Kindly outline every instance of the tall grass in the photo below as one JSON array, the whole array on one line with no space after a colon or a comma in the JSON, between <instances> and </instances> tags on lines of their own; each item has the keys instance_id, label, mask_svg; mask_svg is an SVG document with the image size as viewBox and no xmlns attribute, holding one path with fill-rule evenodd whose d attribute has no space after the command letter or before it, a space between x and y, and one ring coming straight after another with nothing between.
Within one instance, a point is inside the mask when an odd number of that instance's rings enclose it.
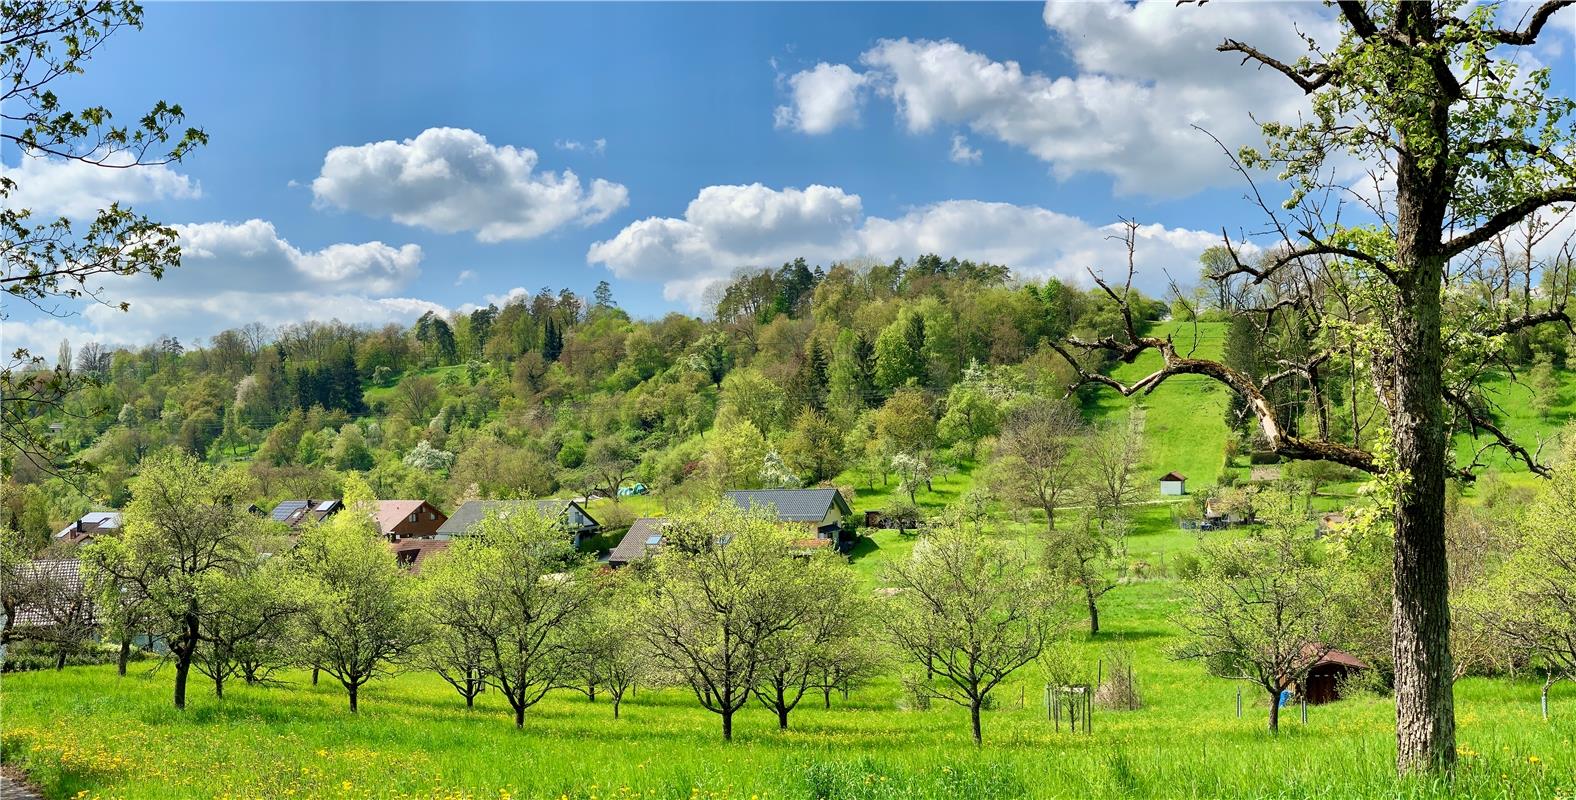
<instances>
[{"instance_id":1,"label":"tall grass","mask_svg":"<svg viewBox=\"0 0 1576 800\"><path fill-rule=\"evenodd\" d=\"M733 745L720 742L718 721L680 690L639 689L615 721L608 704L558 691L529 713L524 730L514 730L503 699L486 692L468 713L452 690L431 676L410 674L368 688L359 715L350 715L339 687L290 673L282 687L229 687L222 702L198 691L186 713L171 709L169 671L118 678L110 666L7 675L0 689L0 748L5 762L22 768L53 797L173 798L200 797L469 798L750 798L1409 797L1576 798L1576 688L1562 686L1553 696L1557 719L1545 724L1538 715L1534 682L1467 680L1458 688L1463 764L1454 783L1398 783L1392 775L1391 706L1385 698L1361 697L1311 709L1307 726L1292 721L1277 738L1264 731L1265 702L1248 694L1244 718L1235 718L1233 685L1203 677L1195 665L1168 662L1161 651L1167 630L1129 625L1118 632L1135 650L1146 703L1139 712L1096 712L1093 735L1057 733L1046 720L1035 675L998 689L996 709L986 714L984 748L973 748L962 708L898 711L901 689L895 678L881 681L824 710L818 697L808 698L782 733L769 713L753 706L740 715ZM1110 638L1077 645L1092 664ZM1135 597L1129 611L1165 600Z\"/></svg>"}]
</instances>

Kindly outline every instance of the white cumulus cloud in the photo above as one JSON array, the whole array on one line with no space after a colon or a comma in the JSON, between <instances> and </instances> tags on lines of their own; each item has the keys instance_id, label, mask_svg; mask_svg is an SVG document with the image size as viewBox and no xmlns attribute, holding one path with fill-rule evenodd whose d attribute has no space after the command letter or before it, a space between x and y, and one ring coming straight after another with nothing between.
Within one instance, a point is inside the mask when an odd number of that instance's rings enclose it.
<instances>
[{"instance_id":1,"label":"white cumulus cloud","mask_svg":"<svg viewBox=\"0 0 1576 800\"><path fill-rule=\"evenodd\" d=\"M604 265L619 277L662 282L666 298L700 309L707 289L744 267L773 267L799 256L823 264L856 257L909 258L928 252L1008 265L1023 277L1054 276L1077 283L1088 282L1087 269L1112 273L1125 269L1125 250L1111 237L1120 230L1117 224L1098 224L1038 207L957 199L921 206L893 219L864 215L860 196L825 186L778 190L754 184L703 188L681 218L653 217L630 224L611 239L593 244L586 255L589 263ZM1195 272L1198 254L1219 240L1208 232L1146 224L1139 231L1136 284L1148 292L1162 293L1167 284L1166 271L1181 280Z\"/></svg>"},{"instance_id":2,"label":"white cumulus cloud","mask_svg":"<svg viewBox=\"0 0 1576 800\"><path fill-rule=\"evenodd\" d=\"M6 342L50 353L60 338L136 346L167 334L189 342L253 321L274 325L311 320L338 320L356 325L411 321L428 310L443 312L442 305L401 294L419 274L423 251L415 244L392 246L381 242L335 243L317 249L301 248L284 239L270 222L254 219L238 223L220 222L175 225L182 250L182 264L157 281L146 275L106 277L100 284L107 301L131 303L126 313L108 305L84 304L80 315L63 319L6 319L4 335Z\"/></svg>"},{"instance_id":3,"label":"white cumulus cloud","mask_svg":"<svg viewBox=\"0 0 1576 800\"><path fill-rule=\"evenodd\" d=\"M862 85L891 101L900 122L910 133L923 134L939 126L958 125L1027 151L1047 163L1058 179L1089 172L1109 175L1118 193L1175 196L1235 182L1230 166L1213 141L1193 127L1205 128L1233 147L1261 140L1250 111L1265 119L1290 119L1306 100L1282 75L1239 65L1239 59L1215 51L1214 46L1227 37L1247 41L1290 62L1307 53L1307 44L1296 36L1299 30L1327 43L1336 37L1334 13L1317 4L1214 3L1178 8L1171 1L1105 2L1047 2L1042 16L1052 38L1064 48L1073 65L1070 74L1054 75L1026 70L1015 61L996 59L952 41L884 39L858 56L863 74L846 65L822 65L789 78L795 104L777 112L793 121L813 118L797 88L820 74L858 75ZM793 126L820 134L853 120L847 113L818 115L815 131L803 124ZM852 104L858 89L826 93Z\"/></svg>"},{"instance_id":4,"label":"white cumulus cloud","mask_svg":"<svg viewBox=\"0 0 1576 800\"><path fill-rule=\"evenodd\" d=\"M5 202L7 207L32 209L35 219L59 216L84 220L115 203L129 204L166 199L194 199L201 195L200 184L166 165L153 165L131 168L114 168L90 165L74 160L22 157L16 167L0 166L0 174L16 182L17 188ZM125 164L129 158L111 158L109 164Z\"/></svg>"},{"instance_id":5,"label":"white cumulus cloud","mask_svg":"<svg viewBox=\"0 0 1576 800\"><path fill-rule=\"evenodd\" d=\"M820 134L857 122L867 79L846 65L821 62L814 68L796 73L787 79L792 104L777 107L775 114L775 121L778 128L790 128L808 134Z\"/></svg>"},{"instance_id":6,"label":"white cumulus cloud","mask_svg":"<svg viewBox=\"0 0 1576 800\"><path fill-rule=\"evenodd\" d=\"M600 222L628 203L628 193L623 185L598 178L585 185L573 171L537 171L538 153L528 148L490 144L482 134L462 128L430 128L411 139L337 147L329 151L312 188L318 203L446 233L470 231L483 243L535 238L570 225L584 226Z\"/></svg>"}]
</instances>

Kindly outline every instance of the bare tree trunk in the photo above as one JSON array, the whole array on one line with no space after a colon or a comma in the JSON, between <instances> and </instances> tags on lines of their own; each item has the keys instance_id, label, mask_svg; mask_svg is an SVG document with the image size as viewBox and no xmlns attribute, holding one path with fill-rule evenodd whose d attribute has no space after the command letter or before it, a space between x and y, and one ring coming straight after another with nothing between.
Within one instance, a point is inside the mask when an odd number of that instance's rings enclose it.
<instances>
[{"instance_id":1,"label":"bare tree trunk","mask_svg":"<svg viewBox=\"0 0 1576 800\"><path fill-rule=\"evenodd\" d=\"M347 686L349 701L349 708L352 713L358 713L358 695L359 685L352 683Z\"/></svg>"},{"instance_id":2,"label":"bare tree trunk","mask_svg":"<svg viewBox=\"0 0 1576 800\"><path fill-rule=\"evenodd\" d=\"M523 728L525 709L524 703L522 702L514 704L515 718L515 723L517 728Z\"/></svg>"},{"instance_id":3,"label":"bare tree trunk","mask_svg":"<svg viewBox=\"0 0 1576 800\"><path fill-rule=\"evenodd\" d=\"M67 662L68 652L67 646L63 642L57 656L55 667L56 671L62 671Z\"/></svg>"},{"instance_id":4,"label":"bare tree trunk","mask_svg":"<svg viewBox=\"0 0 1576 800\"><path fill-rule=\"evenodd\" d=\"M1270 694L1270 706L1268 722L1269 730L1271 734L1278 734L1278 730L1280 706L1280 691L1272 691Z\"/></svg>"},{"instance_id":5,"label":"bare tree trunk","mask_svg":"<svg viewBox=\"0 0 1576 800\"><path fill-rule=\"evenodd\" d=\"M731 742L732 738L733 716L734 712L732 708L724 704L721 712L722 720L722 728L723 738L725 742Z\"/></svg>"},{"instance_id":6,"label":"bare tree trunk","mask_svg":"<svg viewBox=\"0 0 1576 800\"><path fill-rule=\"evenodd\" d=\"M1096 595L1091 584L1086 582L1085 587L1086 598L1089 614L1090 632L1091 636L1099 634L1099 613Z\"/></svg>"},{"instance_id":7,"label":"bare tree trunk","mask_svg":"<svg viewBox=\"0 0 1576 800\"><path fill-rule=\"evenodd\" d=\"M177 709L184 709L186 705L186 692L191 660L190 653L176 653L176 672L174 692L174 704Z\"/></svg>"},{"instance_id":8,"label":"bare tree trunk","mask_svg":"<svg viewBox=\"0 0 1576 800\"><path fill-rule=\"evenodd\" d=\"M120 639L120 643L117 661L117 672L118 676L122 677L126 676L130 655L131 640L129 636L123 635Z\"/></svg>"},{"instance_id":9,"label":"bare tree trunk","mask_svg":"<svg viewBox=\"0 0 1576 800\"><path fill-rule=\"evenodd\" d=\"M317 666L313 666L311 673L311 684L314 686L318 685L319 681L319 669Z\"/></svg>"},{"instance_id":10,"label":"bare tree trunk","mask_svg":"<svg viewBox=\"0 0 1576 800\"><path fill-rule=\"evenodd\" d=\"M184 709L186 705L186 689L192 661L200 632L200 621L195 612L191 610L183 620L184 631L181 638L175 649L176 661L176 679L174 693L174 704L177 709Z\"/></svg>"},{"instance_id":11,"label":"bare tree trunk","mask_svg":"<svg viewBox=\"0 0 1576 800\"><path fill-rule=\"evenodd\" d=\"M223 698L224 677L222 672L216 670L213 680L214 680L216 698L221 699Z\"/></svg>"},{"instance_id":12,"label":"bare tree trunk","mask_svg":"<svg viewBox=\"0 0 1576 800\"><path fill-rule=\"evenodd\" d=\"M982 737L980 708L981 704L980 699L976 698L971 700L970 707L973 741L977 747L982 746Z\"/></svg>"},{"instance_id":13,"label":"bare tree trunk","mask_svg":"<svg viewBox=\"0 0 1576 800\"><path fill-rule=\"evenodd\" d=\"M789 710L786 701L786 695L784 686L780 683L775 687L776 701L776 709L780 730L787 730L789 726L788 720Z\"/></svg>"}]
</instances>

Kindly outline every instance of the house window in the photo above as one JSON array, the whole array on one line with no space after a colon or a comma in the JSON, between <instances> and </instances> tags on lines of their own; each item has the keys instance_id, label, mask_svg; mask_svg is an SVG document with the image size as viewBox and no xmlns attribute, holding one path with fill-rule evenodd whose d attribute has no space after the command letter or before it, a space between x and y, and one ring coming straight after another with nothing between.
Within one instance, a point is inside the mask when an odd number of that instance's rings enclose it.
<instances>
[{"instance_id":1,"label":"house window","mask_svg":"<svg viewBox=\"0 0 1576 800\"><path fill-rule=\"evenodd\" d=\"M413 523L418 521L418 513L413 513L409 516L409 521Z\"/></svg>"}]
</instances>

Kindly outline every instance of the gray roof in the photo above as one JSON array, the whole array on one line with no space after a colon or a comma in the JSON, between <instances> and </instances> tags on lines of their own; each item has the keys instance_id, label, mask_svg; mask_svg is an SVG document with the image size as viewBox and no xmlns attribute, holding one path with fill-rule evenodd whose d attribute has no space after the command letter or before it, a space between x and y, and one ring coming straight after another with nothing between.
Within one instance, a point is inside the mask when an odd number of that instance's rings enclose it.
<instances>
[{"instance_id":1,"label":"gray roof","mask_svg":"<svg viewBox=\"0 0 1576 800\"><path fill-rule=\"evenodd\" d=\"M655 550L660 548L662 539L662 528L668 521L663 518L637 518L615 548L611 551L608 561L612 564L622 564L642 560L655 554Z\"/></svg>"},{"instance_id":2,"label":"gray roof","mask_svg":"<svg viewBox=\"0 0 1576 800\"><path fill-rule=\"evenodd\" d=\"M21 566L16 577L32 587L25 594L28 600L17 608L15 625L45 626L53 624L70 612L70 605L81 600L88 602L85 621L91 623L94 618L90 598L83 597L84 585L80 561L75 559L38 559Z\"/></svg>"},{"instance_id":3,"label":"gray roof","mask_svg":"<svg viewBox=\"0 0 1576 800\"><path fill-rule=\"evenodd\" d=\"M846 501L836 489L828 488L811 489L739 490L725 492L725 496L743 509L774 507L779 520L787 522L819 522L823 519L834 504L846 515L852 512Z\"/></svg>"},{"instance_id":4,"label":"gray roof","mask_svg":"<svg viewBox=\"0 0 1576 800\"><path fill-rule=\"evenodd\" d=\"M489 512L496 509L508 514L513 510L533 505L537 513L548 518L556 518L564 516L571 505L578 507L586 518L597 524L585 509L573 500L555 499L544 500L474 500L465 502L439 527L437 533L445 535L460 535L467 532L486 517Z\"/></svg>"},{"instance_id":5,"label":"gray roof","mask_svg":"<svg viewBox=\"0 0 1576 800\"><path fill-rule=\"evenodd\" d=\"M87 534L107 530L112 530L120 528L122 523L122 513L115 511L96 511L89 512L60 531L56 533L56 538L65 538L75 534Z\"/></svg>"}]
</instances>

